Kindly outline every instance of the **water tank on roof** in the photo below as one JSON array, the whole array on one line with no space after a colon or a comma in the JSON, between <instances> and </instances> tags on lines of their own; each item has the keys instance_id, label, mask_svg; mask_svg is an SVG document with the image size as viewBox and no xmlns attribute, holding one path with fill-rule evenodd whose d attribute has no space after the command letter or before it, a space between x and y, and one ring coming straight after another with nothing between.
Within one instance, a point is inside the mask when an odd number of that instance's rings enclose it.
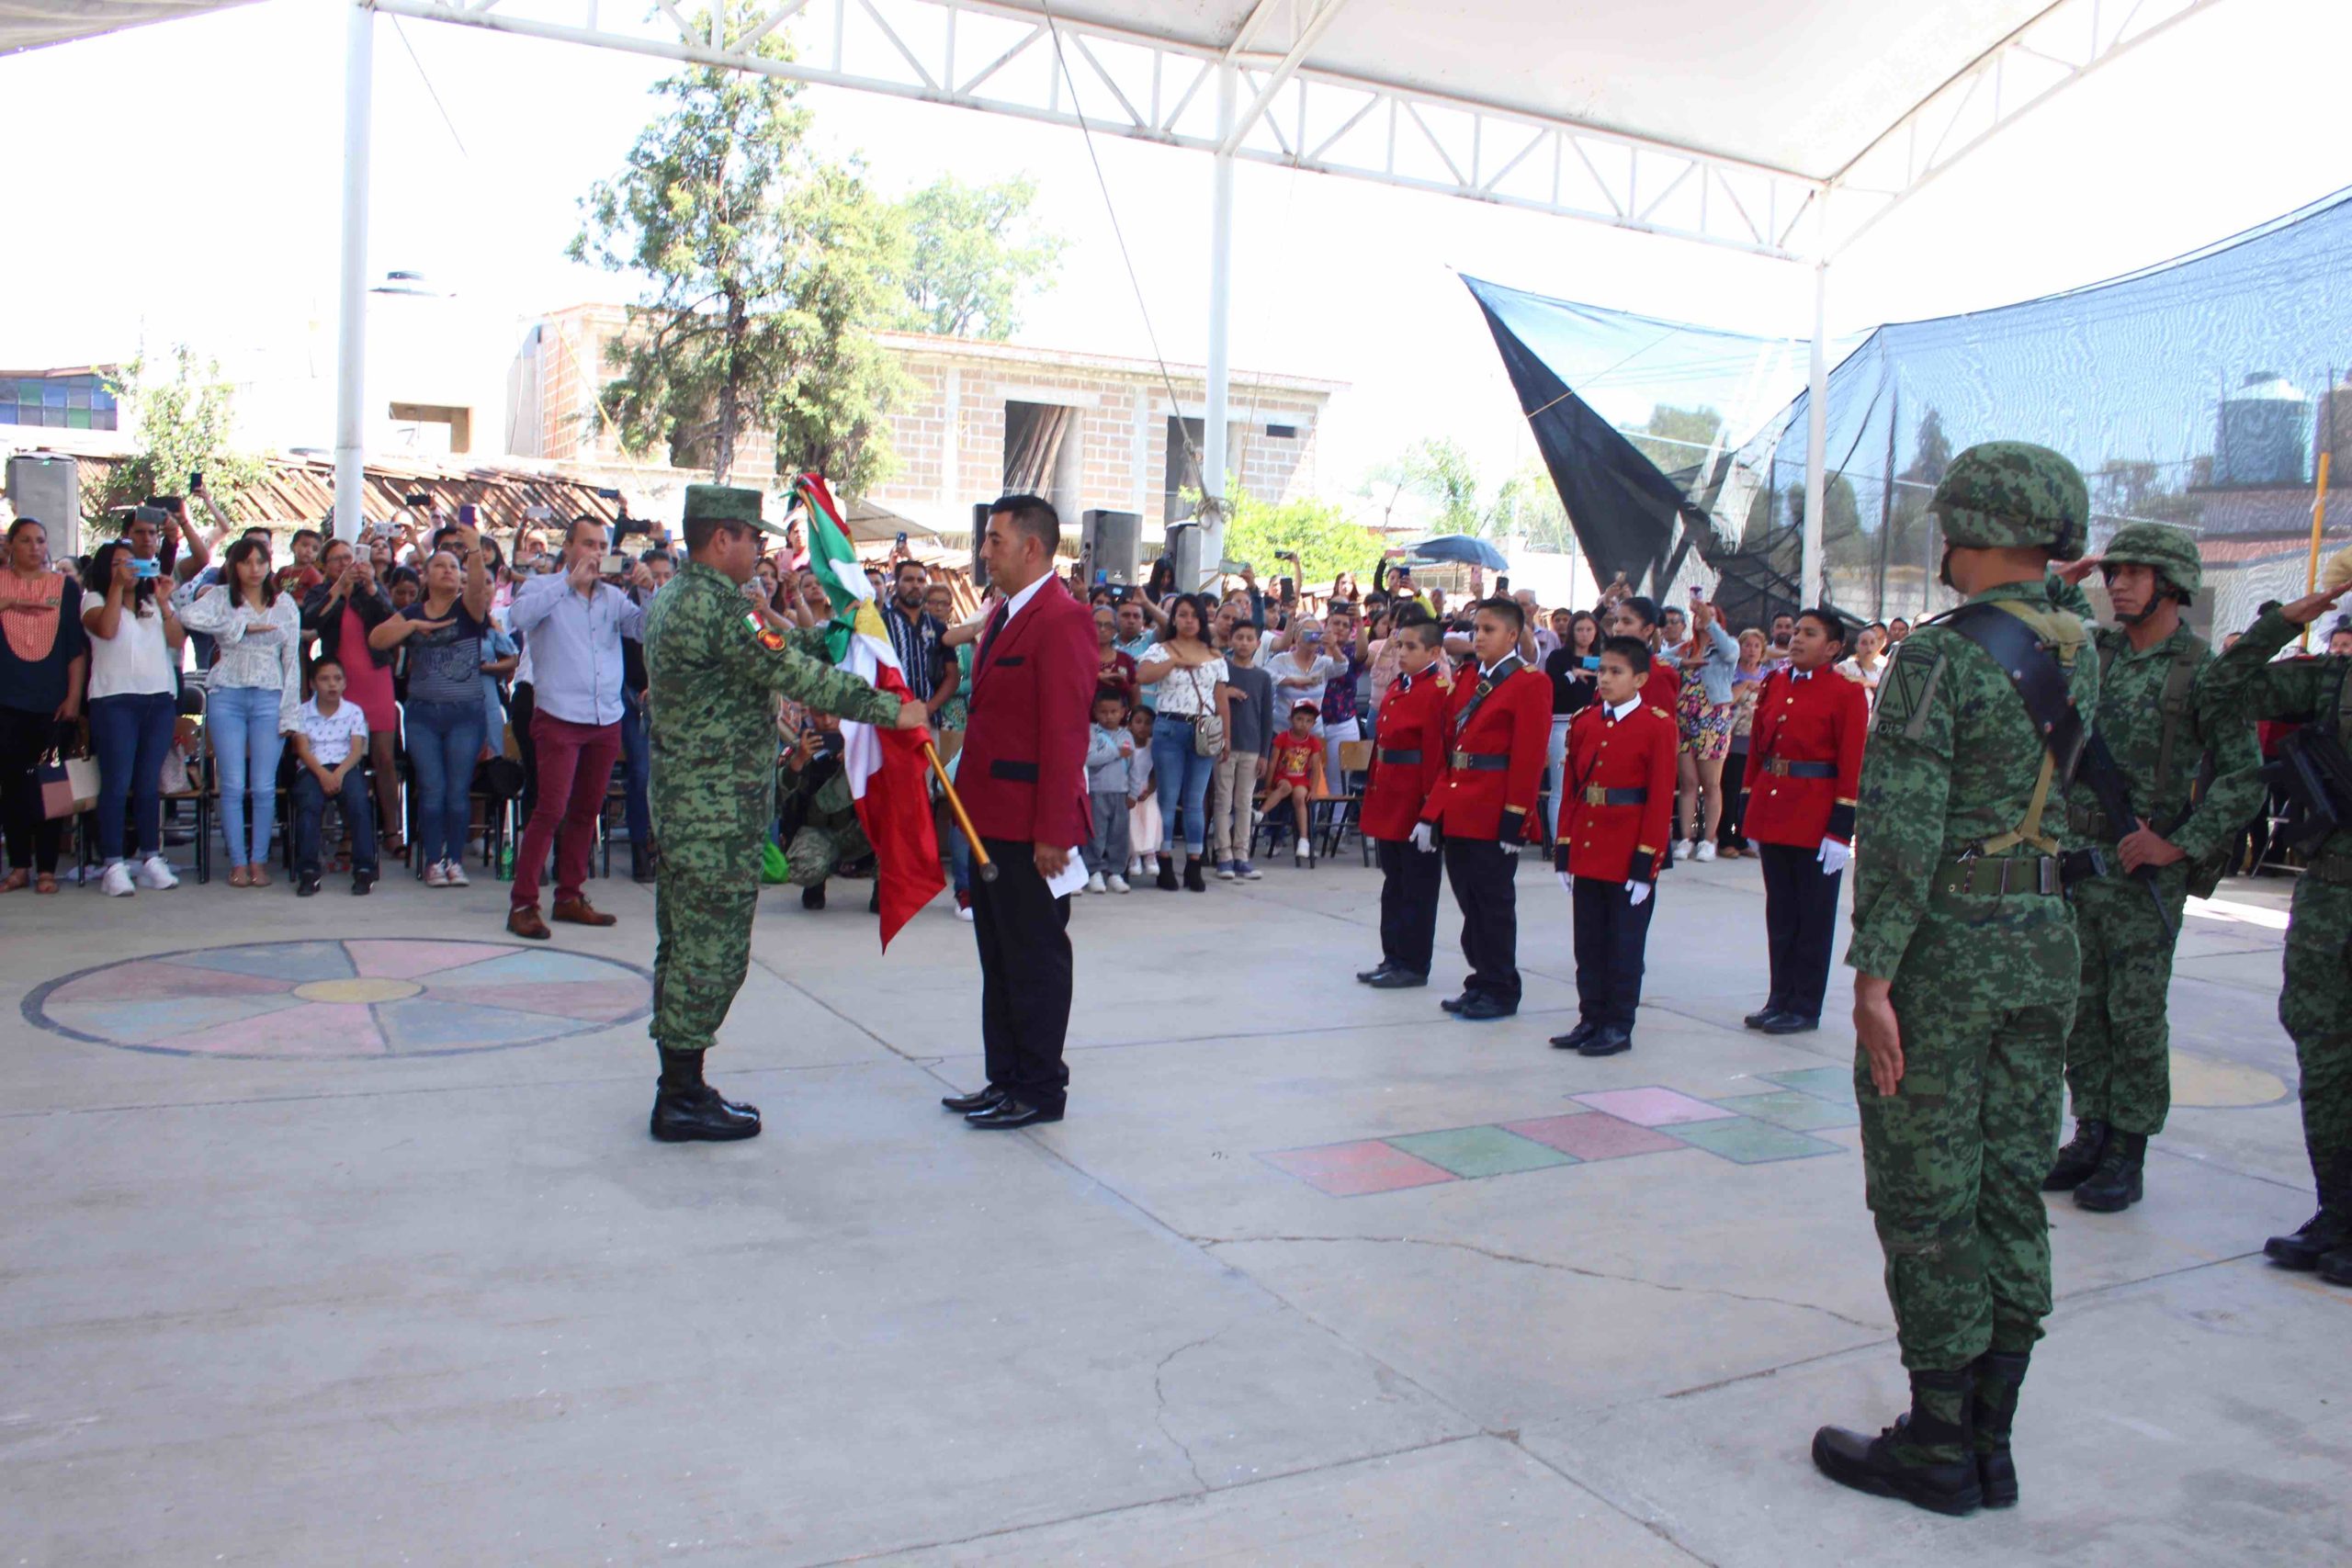
<instances>
[{"instance_id":1,"label":"water tank on roof","mask_svg":"<svg viewBox=\"0 0 2352 1568\"><path fill-rule=\"evenodd\" d=\"M2222 400L2213 479L2219 485L2298 487L2308 479L2312 413L2311 398L2275 372L2260 371L2248 376L2241 388Z\"/></svg>"}]
</instances>

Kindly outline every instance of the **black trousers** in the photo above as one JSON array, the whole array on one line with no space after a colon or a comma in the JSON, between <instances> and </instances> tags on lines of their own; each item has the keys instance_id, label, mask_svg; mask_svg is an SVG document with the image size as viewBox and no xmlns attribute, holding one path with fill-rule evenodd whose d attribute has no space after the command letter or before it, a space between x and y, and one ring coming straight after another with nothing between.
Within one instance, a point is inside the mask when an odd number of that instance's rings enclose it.
<instances>
[{"instance_id":1,"label":"black trousers","mask_svg":"<svg viewBox=\"0 0 2352 1568\"><path fill-rule=\"evenodd\" d=\"M999 873L994 882L976 878L971 886L974 929L982 971L982 1034L988 1083L1043 1110L1059 1111L1064 1108L1069 1075L1063 1055L1072 995L1073 955L1067 931L1069 897L1054 897L1035 866L1032 843L991 839L982 840Z\"/></svg>"},{"instance_id":2,"label":"black trousers","mask_svg":"<svg viewBox=\"0 0 2352 1568\"><path fill-rule=\"evenodd\" d=\"M1818 860L1818 848L1760 842L1757 847L1763 874L1770 986L1767 1005L1816 1020L1820 1015L1829 971L1842 874L1825 874Z\"/></svg>"},{"instance_id":3,"label":"black trousers","mask_svg":"<svg viewBox=\"0 0 2352 1568\"><path fill-rule=\"evenodd\" d=\"M1377 862L1384 876L1380 902L1380 931L1383 961L1391 966L1426 976L1431 968L1436 916L1443 868L1440 853L1419 851L1410 841L1375 840Z\"/></svg>"},{"instance_id":4,"label":"black trousers","mask_svg":"<svg viewBox=\"0 0 2352 1568\"><path fill-rule=\"evenodd\" d=\"M1636 908L1623 882L1580 876L1574 879L1572 896L1573 938L1581 1021L1632 1032L1645 972L1646 935L1657 902L1655 890Z\"/></svg>"},{"instance_id":5,"label":"black trousers","mask_svg":"<svg viewBox=\"0 0 2352 1568\"><path fill-rule=\"evenodd\" d=\"M1521 856L1515 847L1507 848L1496 840L1451 839L1445 842L1442 852L1447 879L1463 915L1462 950L1471 971L1464 982L1464 994L1487 996L1513 1010L1520 1004L1522 985L1516 965L1515 874Z\"/></svg>"},{"instance_id":6,"label":"black trousers","mask_svg":"<svg viewBox=\"0 0 2352 1568\"><path fill-rule=\"evenodd\" d=\"M508 703L508 727L513 733L523 772L523 787L519 806L521 822L527 823L536 808L537 791L537 773L536 747L531 735L532 721L536 709L534 684L519 682L510 686ZM500 742L494 737L491 741L494 749Z\"/></svg>"},{"instance_id":7,"label":"black trousers","mask_svg":"<svg viewBox=\"0 0 2352 1568\"><path fill-rule=\"evenodd\" d=\"M44 875L55 872L63 821L46 819L34 770L61 728L51 714L0 707L0 831L4 831L8 867L12 870L36 870Z\"/></svg>"},{"instance_id":8,"label":"black trousers","mask_svg":"<svg viewBox=\"0 0 2352 1568\"><path fill-rule=\"evenodd\" d=\"M1719 852L1744 848L1747 843L1740 828L1748 793L1739 784L1745 773L1748 748L1745 738L1736 738L1734 746L1724 763L1723 773L1724 800L1717 838Z\"/></svg>"}]
</instances>

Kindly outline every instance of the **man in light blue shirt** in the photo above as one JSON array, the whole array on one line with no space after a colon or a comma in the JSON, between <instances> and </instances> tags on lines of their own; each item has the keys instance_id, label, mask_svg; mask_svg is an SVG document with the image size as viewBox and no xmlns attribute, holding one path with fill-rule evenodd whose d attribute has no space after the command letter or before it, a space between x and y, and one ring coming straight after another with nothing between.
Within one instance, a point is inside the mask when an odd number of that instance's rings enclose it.
<instances>
[{"instance_id":1,"label":"man in light blue shirt","mask_svg":"<svg viewBox=\"0 0 2352 1568\"><path fill-rule=\"evenodd\" d=\"M538 908L539 878L552 842L558 852L557 886L550 916L555 921L603 927L616 920L589 905L583 892L612 773L622 750L623 638L639 636L643 609L621 586L651 587L651 573L640 563L620 579L601 577L608 546L603 526L588 517L575 519L562 547L562 570L526 581L514 593L509 612L509 626L528 646L534 692L531 733L537 759L537 797L516 856L507 930L529 940L546 940L551 933Z\"/></svg>"}]
</instances>

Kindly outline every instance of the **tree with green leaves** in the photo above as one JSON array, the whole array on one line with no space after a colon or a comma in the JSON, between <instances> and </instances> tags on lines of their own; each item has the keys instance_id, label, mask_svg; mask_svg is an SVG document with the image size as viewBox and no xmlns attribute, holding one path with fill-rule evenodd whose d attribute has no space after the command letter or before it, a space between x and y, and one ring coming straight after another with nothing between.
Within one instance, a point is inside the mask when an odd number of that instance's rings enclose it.
<instances>
[{"instance_id":1,"label":"tree with green leaves","mask_svg":"<svg viewBox=\"0 0 2352 1568\"><path fill-rule=\"evenodd\" d=\"M185 494L190 473L203 471L207 491L225 508L237 491L259 482L266 470L262 457L234 446L234 390L212 359L200 359L189 346L179 344L160 366L151 366L142 353L107 381L107 389L130 415L137 433L137 452L127 460L115 464L95 491L85 492L85 511L96 517L112 509L136 504L155 494Z\"/></svg>"},{"instance_id":2,"label":"tree with green leaves","mask_svg":"<svg viewBox=\"0 0 2352 1568\"><path fill-rule=\"evenodd\" d=\"M1263 581L1285 573L1275 566L1278 551L1295 552L1299 577L1306 581L1324 582L1343 570L1366 574L1381 556L1382 541L1377 534L1355 522L1335 502L1305 498L1272 502L1248 494L1235 479L1227 485L1227 525L1224 546L1227 558L1249 562ZM1197 492L1187 492L1197 505Z\"/></svg>"},{"instance_id":3,"label":"tree with green leaves","mask_svg":"<svg viewBox=\"0 0 2352 1568\"><path fill-rule=\"evenodd\" d=\"M705 468L721 484L731 479L743 438L757 432L775 435L778 472L820 468L843 494L861 493L887 476L892 462L885 414L906 381L871 335L895 320L906 244L898 210L871 192L858 164L824 159L806 143L811 116L797 105L798 85L783 78L697 66L664 79L651 90L667 107L639 135L616 177L595 185L582 203L585 223L569 249L572 258L646 278L646 299L630 308L630 328L607 349L616 377L600 392L595 412L633 456L662 447L674 466ZM720 31L726 41L739 41L758 19L724 6ZM772 33L755 46L763 58L790 59L783 36Z\"/></svg>"},{"instance_id":4,"label":"tree with green leaves","mask_svg":"<svg viewBox=\"0 0 2352 1568\"><path fill-rule=\"evenodd\" d=\"M1476 462L1464 446L1452 437L1425 437L1410 446L1397 459L1373 470L1364 492L1384 508L1384 518L1393 516L1396 502L1405 495L1414 495L1432 505L1431 533L1481 536L1500 531L1498 525L1510 519L1513 487L1509 480L1489 496Z\"/></svg>"},{"instance_id":5,"label":"tree with green leaves","mask_svg":"<svg viewBox=\"0 0 2352 1568\"><path fill-rule=\"evenodd\" d=\"M986 186L970 186L948 175L910 196L900 207L909 237L909 260L901 279L906 298L900 319L905 329L949 337L1010 338L1018 328L1024 299L1050 288L1068 241L1038 225L1030 212L1038 186L1026 175Z\"/></svg>"},{"instance_id":6,"label":"tree with green leaves","mask_svg":"<svg viewBox=\"0 0 2352 1568\"><path fill-rule=\"evenodd\" d=\"M1664 474L1669 475L1702 465L1724 436L1724 421L1719 412L1708 406L1687 409L1663 403L1655 407L1642 430L1624 433L1628 440Z\"/></svg>"}]
</instances>

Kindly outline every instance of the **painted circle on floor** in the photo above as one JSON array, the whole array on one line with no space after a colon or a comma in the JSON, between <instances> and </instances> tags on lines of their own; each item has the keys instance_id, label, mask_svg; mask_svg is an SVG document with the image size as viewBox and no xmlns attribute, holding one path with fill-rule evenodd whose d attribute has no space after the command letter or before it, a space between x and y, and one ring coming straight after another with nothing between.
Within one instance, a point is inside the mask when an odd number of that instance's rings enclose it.
<instances>
[{"instance_id":1,"label":"painted circle on floor","mask_svg":"<svg viewBox=\"0 0 2352 1568\"><path fill-rule=\"evenodd\" d=\"M619 961L514 943L413 938L372 938L259 942L170 953L111 963L50 981L27 997L22 1010L28 1022L77 1040L128 1049L184 1055L256 1059L345 1059L448 1055L533 1045L634 1021L650 1011L650 976Z\"/></svg>"}]
</instances>

